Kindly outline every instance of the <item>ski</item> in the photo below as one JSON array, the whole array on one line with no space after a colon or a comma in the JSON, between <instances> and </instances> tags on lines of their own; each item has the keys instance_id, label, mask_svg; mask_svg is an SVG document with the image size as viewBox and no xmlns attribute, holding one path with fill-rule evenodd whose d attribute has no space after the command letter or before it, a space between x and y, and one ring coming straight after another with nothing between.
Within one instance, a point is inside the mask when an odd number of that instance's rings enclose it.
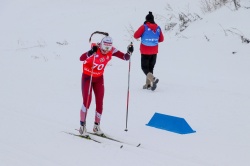
<instances>
[{"instance_id":1,"label":"ski","mask_svg":"<svg viewBox=\"0 0 250 166\"><path fill-rule=\"evenodd\" d=\"M103 143L93 138L88 135L84 136L82 135L69 132L63 132L67 134L68 134L81 138L88 140L89 140L99 143Z\"/></svg>"},{"instance_id":2,"label":"ski","mask_svg":"<svg viewBox=\"0 0 250 166\"><path fill-rule=\"evenodd\" d=\"M113 141L123 144L126 144L132 146L140 147L141 145L141 143L135 144L130 143L123 141L121 141L117 139L115 139L111 137L104 134L99 135L95 133L89 132L86 133L97 136L103 138ZM122 144L120 148L124 147L123 146Z\"/></svg>"},{"instance_id":3,"label":"ski","mask_svg":"<svg viewBox=\"0 0 250 166\"><path fill-rule=\"evenodd\" d=\"M124 147L123 146L123 144L129 145L131 146L140 147L141 145L141 143L135 144L123 141L118 140L104 134L100 135L96 134L97 133L87 132L89 134L93 136L96 136L101 138L108 139L108 140L116 142L121 144L120 148ZM83 136L79 134L69 133L71 132L65 132L65 133L76 136L82 138L89 140L90 140L100 143L104 143L100 141L88 135L89 136ZM74 130L78 131L80 130L76 129Z\"/></svg>"},{"instance_id":4,"label":"ski","mask_svg":"<svg viewBox=\"0 0 250 166\"><path fill-rule=\"evenodd\" d=\"M93 135L104 138L111 140L116 142L123 143L122 141L109 137L104 134L99 135L95 133L89 132L86 133Z\"/></svg>"}]
</instances>

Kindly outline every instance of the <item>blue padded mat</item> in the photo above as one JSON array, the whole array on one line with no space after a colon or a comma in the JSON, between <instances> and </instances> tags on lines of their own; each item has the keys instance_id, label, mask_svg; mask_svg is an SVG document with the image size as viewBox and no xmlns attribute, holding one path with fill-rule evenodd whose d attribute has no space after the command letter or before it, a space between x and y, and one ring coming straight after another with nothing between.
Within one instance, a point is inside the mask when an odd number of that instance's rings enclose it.
<instances>
[{"instance_id":1,"label":"blue padded mat","mask_svg":"<svg viewBox=\"0 0 250 166\"><path fill-rule=\"evenodd\" d=\"M176 133L183 134L187 134L196 132L191 128L184 118L182 118L166 115L158 113L155 113L151 119L146 125L149 126L164 130L165 130Z\"/></svg>"}]
</instances>

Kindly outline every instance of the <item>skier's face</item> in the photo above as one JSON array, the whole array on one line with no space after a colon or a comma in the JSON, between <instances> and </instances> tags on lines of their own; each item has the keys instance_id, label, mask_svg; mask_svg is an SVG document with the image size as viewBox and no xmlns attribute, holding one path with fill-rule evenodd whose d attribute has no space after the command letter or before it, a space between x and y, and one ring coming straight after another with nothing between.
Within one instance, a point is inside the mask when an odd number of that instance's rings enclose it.
<instances>
[{"instance_id":1,"label":"skier's face","mask_svg":"<svg viewBox=\"0 0 250 166\"><path fill-rule=\"evenodd\" d=\"M107 42L103 41L102 40L100 47L102 54L107 54L112 48L112 43Z\"/></svg>"},{"instance_id":2,"label":"skier's face","mask_svg":"<svg viewBox=\"0 0 250 166\"><path fill-rule=\"evenodd\" d=\"M102 54L106 54L111 50L105 49L107 50L101 49Z\"/></svg>"}]
</instances>

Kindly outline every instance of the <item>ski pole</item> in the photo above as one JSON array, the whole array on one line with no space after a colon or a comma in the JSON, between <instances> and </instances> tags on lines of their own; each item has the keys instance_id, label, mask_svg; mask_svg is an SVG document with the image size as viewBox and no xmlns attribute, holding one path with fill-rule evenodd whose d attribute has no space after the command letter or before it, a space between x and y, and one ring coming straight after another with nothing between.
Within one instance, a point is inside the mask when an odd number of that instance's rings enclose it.
<instances>
[{"instance_id":1,"label":"ski pole","mask_svg":"<svg viewBox=\"0 0 250 166\"><path fill-rule=\"evenodd\" d=\"M90 79L88 92L87 97L86 108L86 112L84 121L85 123L88 109L89 105L90 107L89 103L90 93L92 85L90 84L92 84L93 70L94 66L93 68L95 60L95 52L94 54L93 57L94 55L92 66Z\"/></svg>"},{"instance_id":2,"label":"ski pole","mask_svg":"<svg viewBox=\"0 0 250 166\"><path fill-rule=\"evenodd\" d=\"M128 123L128 111L129 103L129 99L130 91L129 93L130 83L130 75L131 61L131 57L132 53L131 53L129 61L128 76L128 84L127 95L127 99L126 114L126 126L125 131L128 131L127 127ZM131 46L133 44L131 41Z\"/></svg>"}]
</instances>

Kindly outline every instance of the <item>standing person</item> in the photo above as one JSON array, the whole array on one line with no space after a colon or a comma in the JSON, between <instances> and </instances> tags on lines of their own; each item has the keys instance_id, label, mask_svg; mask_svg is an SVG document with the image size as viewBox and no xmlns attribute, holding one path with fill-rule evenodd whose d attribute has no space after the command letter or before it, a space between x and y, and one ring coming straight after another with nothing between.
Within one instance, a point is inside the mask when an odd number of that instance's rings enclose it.
<instances>
[{"instance_id":1,"label":"standing person","mask_svg":"<svg viewBox=\"0 0 250 166\"><path fill-rule=\"evenodd\" d=\"M100 127L101 116L103 112L104 87L104 75L103 77L104 70L107 64L112 58L114 56L119 58L123 60L129 60L134 48L132 44L129 45L127 49L127 53L123 53L112 46L113 42L112 38L106 33L97 31L92 34L89 40L91 43L91 39L92 35L96 33L105 35L101 42L96 44L92 42L92 47L89 51L82 54L79 61L84 61L83 64L82 83L81 81L82 87L82 92L83 102L82 107L80 111L80 126L79 133L82 135L87 136L86 123L87 112L91 103L92 95L92 89L95 96L96 103L95 114L95 119L94 123L93 132L99 135L104 135Z\"/></svg>"},{"instance_id":2,"label":"standing person","mask_svg":"<svg viewBox=\"0 0 250 166\"><path fill-rule=\"evenodd\" d=\"M155 90L159 81L159 79L155 77L154 78L153 72L157 57L158 49L158 43L164 41L164 37L160 27L155 23L153 14L149 10L149 14L146 16L146 20L143 25L142 24L134 34L134 38L136 39L141 38L140 50L141 54L141 68L144 73L146 76L146 83L143 87L143 89L148 89Z\"/></svg>"}]
</instances>

